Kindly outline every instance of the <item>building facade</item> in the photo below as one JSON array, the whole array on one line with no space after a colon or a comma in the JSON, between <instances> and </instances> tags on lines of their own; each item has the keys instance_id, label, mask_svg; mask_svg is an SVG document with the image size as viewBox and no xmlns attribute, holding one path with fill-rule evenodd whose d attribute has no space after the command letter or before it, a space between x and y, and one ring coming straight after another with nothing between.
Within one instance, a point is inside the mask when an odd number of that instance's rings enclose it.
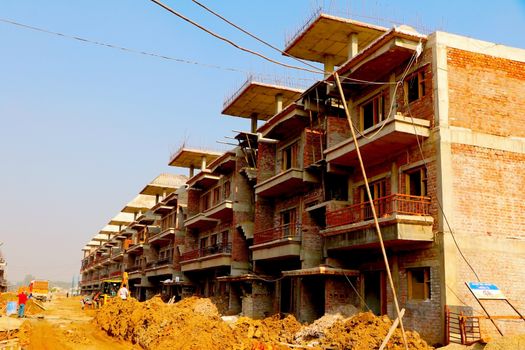
<instances>
[{"instance_id":1,"label":"building facade","mask_svg":"<svg viewBox=\"0 0 525 350\"><path fill-rule=\"evenodd\" d=\"M294 314L301 322L310 322L328 312L334 312L348 305L395 317L393 294L387 276L371 211L376 210L400 306L405 309L405 327L416 330L431 343L443 343L445 334L445 306L472 316L483 311L464 283L478 280L497 284L517 309L525 313L525 270L524 194L519 189L525 185L525 51L442 32L424 35L407 26L390 29L320 13L311 20L285 45L286 54L324 65L325 77L304 90L250 80L225 102L223 114L252 120L250 130L234 136L240 145L227 153L218 153L183 149L172 157L171 165L191 169L184 189L186 207L167 201L151 210L156 216L168 215L163 206L179 207L172 240L159 238L168 226L141 235L152 238L148 247L132 241L136 253L126 248L126 232L119 231L121 250L128 250L126 267L153 247L155 257L146 257L145 262L166 258L166 247L176 247L177 262L155 280L144 271L139 286L154 285L171 274L190 286L195 294L225 298L228 311L258 318L277 313ZM91 268L103 265L104 251L90 249L82 269L87 282L119 270L119 259L106 270ZM518 321L496 321L504 333L524 330ZM358 147L361 153L373 203L368 198L358 158ZM492 315L513 313L500 304L485 305ZM126 226L140 236L134 225L149 228L154 221L144 222L136 218ZM351 136L350 121L356 132L357 146ZM489 323L483 325L489 334L496 331Z\"/></svg>"}]
</instances>

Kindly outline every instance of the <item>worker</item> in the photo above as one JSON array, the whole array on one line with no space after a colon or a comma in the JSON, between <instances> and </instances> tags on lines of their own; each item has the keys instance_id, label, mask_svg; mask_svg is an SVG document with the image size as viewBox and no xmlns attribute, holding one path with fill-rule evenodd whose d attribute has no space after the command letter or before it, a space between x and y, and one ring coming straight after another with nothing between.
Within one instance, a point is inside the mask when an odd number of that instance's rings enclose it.
<instances>
[{"instance_id":1,"label":"worker","mask_svg":"<svg viewBox=\"0 0 525 350\"><path fill-rule=\"evenodd\" d=\"M25 313L25 306L28 298L27 295L26 291L23 289L21 289L18 295L18 316L19 318L23 318Z\"/></svg>"},{"instance_id":2,"label":"worker","mask_svg":"<svg viewBox=\"0 0 525 350\"><path fill-rule=\"evenodd\" d=\"M123 300L127 300L128 296L129 296L129 292L127 288L126 289L126 284L122 284L122 286L119 290L118 292L118 296Z\"/></svg>"}]
</instances>

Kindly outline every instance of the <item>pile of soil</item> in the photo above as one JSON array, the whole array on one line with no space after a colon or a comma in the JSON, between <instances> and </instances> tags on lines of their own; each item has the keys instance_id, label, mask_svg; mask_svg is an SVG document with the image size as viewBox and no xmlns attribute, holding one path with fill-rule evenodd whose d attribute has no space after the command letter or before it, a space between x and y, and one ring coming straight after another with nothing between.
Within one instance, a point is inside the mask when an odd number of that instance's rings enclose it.
<instances>
[{"instance_id":1,"label":"pile of soil","mask_svg":"<svg viewBox=\"0 0 525 350\"><path fill-rule=\"evenodd\" d=\"M97 313L95 318L97 323L109 334L138 344L147 349L228 349L234 348L237 342L230 327L220 319L217 309L209 299L189 298L175 304L169 305L164 303L158 298L154 298L148 301L141 303L132 298L125 301L115 298L101 308Z\"/></svg>"},{"instance_id":2,"label":"pile of soil","mask_svg":"<svg viewBox=\"0 0 525 350\"><path fill-rule=\"evenodd\" d=\"M277 315L261 320L256 320L246 317L239 318L232 326L236 338L244 341L243 344L246 348L254 347L254 344L258 344L262 343L268 345L277 345L281 343L292 343L294 336L300 329L302 325L294 318L296 317L290 315L282 319Z\"/></svg>"},{"instance_id":3,"label":"pile of soil","mask_svg":"<svg viewBox=\"0 0 525 350\"><path fill-rule=\"evenodd\" d=\"M241 316L236 322L229 324L221 319L217 308L210 299L191 297L174 304L166 304L158 297L142 303L132 298L125 301L115 298L98 310L95 319L99 326L110 335L135 343L146 349L168 349L191 350L223 349L246 350L274 350L302 348L317 349L329 348L362 350L377 349L386 335L393 322L387 317L378 317L370 313L360 313L347 319L340 315L327 315L308 326L302 326L292 315L282 318L277 315L261 320L255 320ZM432 349L416 332L406 332L410 350L427 350ZM387 345L388 350L404 349L401 332L398 328Z\"/></svg>"},{"instance_id":4,"label":"pile of soil","mask_svg":"<svg viewBox=\"0 0 525 350\"><path fill-rule=\"evenodd\" d=\"M383 340L386 336L393 322L386 316L376 316L370 312L364 312L343 321L338 321L325 331L325 336L319 339L318 345L326 347L334 347L340 349L349 349L370 350L379 348ZM434 349L421 339L418 332L406 331L406 335L409 349L414 350L423 350ZM393 350L400 350L405 349L401 331L398 327L388 342L386 349Z\"/></svg>"}]
</instances>

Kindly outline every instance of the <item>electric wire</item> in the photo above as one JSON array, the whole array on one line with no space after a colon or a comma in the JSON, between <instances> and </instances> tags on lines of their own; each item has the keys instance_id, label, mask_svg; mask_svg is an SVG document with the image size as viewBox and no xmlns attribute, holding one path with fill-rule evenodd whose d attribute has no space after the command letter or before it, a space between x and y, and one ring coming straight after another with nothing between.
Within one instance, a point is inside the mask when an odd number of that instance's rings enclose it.
<instances>
[{"instance_id":1,"label":"electric wire","mask_svg":"<svg viewBox=\"0 0 525 350\"><path fill-rule=\"evenodd\" d=\"M296 66L288 64L275 60L264 55L258 52L244 47L239 45L231 40L216 33L210 30L185 16L174 10L160 1L158 0L149 0L152 2L163 8L167 11L207 33L210 35L227 43L242 51L252 54L272 63L288 68L318 74L323 74L320 71Z\"/></svg>"},{"instance_id":2,"label":"electric wire","mask_svg":"<svg viewBox=\"0 0 525 350\"><path fill-rule=\"evenodd\" d=\"M97 41L73 35L66 34L30 25L25 24L4 18L0 18L0 22L1 22L36 31L61 37L75 40L81 42L101 46L126 52L136 54L159 58L186 64L197 65L217 69L248 74L249 72L237 68L227 67L183 59L156 53L149 52L137 49L133 49L104 42Z\"/></svg>"},{"instance_id":3,"label":"electric wire","mask_svg":"<svg viewBox=\"0 0 525 350\"><path fill-rule=\"evenodd\" d=\"M263 44L277 51L282 54L291 58L301 63L319 71L320 73L324 73L323 70L308 62L304 60L298 58L284 51L264 40L255 35L239 26L205 5L200 2L196 0L192 0L194 3L230 25Z\"/></svg>"}]
</instances>

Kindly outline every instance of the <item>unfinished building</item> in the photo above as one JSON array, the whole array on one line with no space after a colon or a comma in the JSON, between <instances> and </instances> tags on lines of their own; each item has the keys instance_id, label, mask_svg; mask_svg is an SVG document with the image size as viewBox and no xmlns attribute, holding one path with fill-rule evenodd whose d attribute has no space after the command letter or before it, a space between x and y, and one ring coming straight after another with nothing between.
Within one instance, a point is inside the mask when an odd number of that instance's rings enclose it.
<instances>
[{"instance_id":1,"label":"unfinished building","mask_svg":"<svg viewBox=\"0 0 525 350\"><path fill-rule=\"evenodd\" d=\"M320 13L287 42L285 52L289 55L324 65L325 77L304 90L250 80L225 102L222 114L251 119L250 130L236 134L240 146L227 153L180 151L171 159L171 165L189 168L186 216L180 218L180 279L191 285L195 293L226 298L231 312L259 318L276 313L291 313L305 323L349 305L396 318L392 290L389 286L372 215L372 205L377 213L400 305L407 310L403 322L433 344L445 342L445 306L472 316L481 310L464 283L479 280L497 284L520 312L525 312L525 271L524 194L519 189L525 185L525 129L522 115L525 110L525 51L442 32L423 35L406 26L391 29ZM353 139L334 72L339 76L350 119L357 132L357 146ZM373 203L369 203L356 149L361 150ZM499 321L497 326L507 333L524 326L515 321ZM492 314L510 313L497 304L487 307Z\"/></svg>"}]
</instances>

